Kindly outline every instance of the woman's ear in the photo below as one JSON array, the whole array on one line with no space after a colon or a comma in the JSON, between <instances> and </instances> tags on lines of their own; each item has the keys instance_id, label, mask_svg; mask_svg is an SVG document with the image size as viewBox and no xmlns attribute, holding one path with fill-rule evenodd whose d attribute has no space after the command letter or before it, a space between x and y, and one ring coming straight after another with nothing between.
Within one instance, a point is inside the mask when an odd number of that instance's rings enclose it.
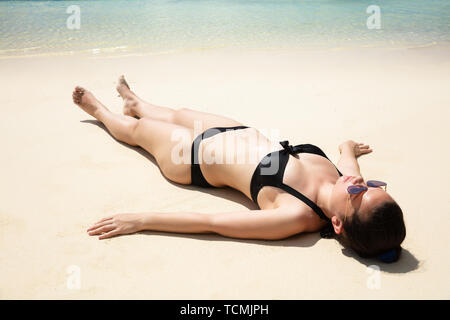
<instances>
[{"instance_id":1,"label":"woman's ear","mask_svg":"<svg viewBox=\"0 0 450 320\"><path fill-rule=\"evenodd\" d=\"M337 234L341 234L343 230L343 223L337 216L333 216L331 219L331 220L333 227L335 233Z\"/></svg>"}]
</instances>

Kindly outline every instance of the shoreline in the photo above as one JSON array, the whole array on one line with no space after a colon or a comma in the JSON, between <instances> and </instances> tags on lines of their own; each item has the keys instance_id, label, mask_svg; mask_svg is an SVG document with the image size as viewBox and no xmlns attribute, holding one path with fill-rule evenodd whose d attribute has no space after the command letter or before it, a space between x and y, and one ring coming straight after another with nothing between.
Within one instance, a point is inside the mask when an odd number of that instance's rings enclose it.
<instances>
[{"instance_id":1,"label":"shoreline","mask_svg":"<svg viewBox=\"0 0 450 320\"><path fill-rule=\"evenodd\" d=\"M58 57L62 56L95 58L99 57L104 58L111 58L133 56L151 56L170 55L197 52L212 52L216 51L247 52L276 51L288 51L301 52L316 51L353 50L364 50L368 49L379 50L396 50L407 49L411 50L428 48L445 50L450 48L450 43L438 43L433 41L429 43L423 44L406 43L395 45L387 43L361 44L348 45L344 46L315 45L276 47L249 47L229 46L225 45L221 46L205 47L177 49L170 50L154 51L129 50L127 46L123 46L100 48L95 48L77 51L67 51L45 52L33 54L2 54L2 52L14 51L21 52L31 51L34 48L16 49L8 49L0 50L0 59L28 58L39 57Z\"/></svg>"}]
</instances>

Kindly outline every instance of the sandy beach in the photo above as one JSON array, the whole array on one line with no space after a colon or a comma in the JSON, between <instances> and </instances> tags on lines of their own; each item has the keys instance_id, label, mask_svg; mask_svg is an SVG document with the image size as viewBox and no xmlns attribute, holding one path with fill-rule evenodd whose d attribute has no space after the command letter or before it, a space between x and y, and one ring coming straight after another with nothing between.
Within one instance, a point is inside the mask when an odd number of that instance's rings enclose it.
<instances>
[{"instance_id":1,"label":"sandy beach","mask_svg":"<svg viewBox=\"0 0 450 320\"><path fill-rule=\"evenodd\" d=\"M1 109L0 128L3 139L0 163L2 182L0 186L0 299L450 299L449 221L450 207L447 183L450 179L448 142L450 111L450 46L281 50L259 50L217 49L142 55L114 56L109 54L20 57L0 57ZM236 240L216 235L174 234L158 232L145 232L100 241L87 235L86 229L99 219L117 213L191 211L210 213L256 208L252 202L233 190L221 189L208 190L168 183L146 151L117 142L92 118L72 103L71 94L76 84L89 88L111 111L122 112L122 101L115 90L117 77L125 74L132 89L143 98L155 104L177 108L186 107L225 115L262 130L279 130L281 139L296 143L314 143L321 147L335 164L339 160L338 144L349 139L369 144L375 152L359 159L363 176L388 182L388 190L403 209L407 231L400 262L389 264L360 258L334 240L321 239L318 233L300 235L281 241ZM70 285L75 269L79 276L78 288Z\"/></svg>"}]
</instances>

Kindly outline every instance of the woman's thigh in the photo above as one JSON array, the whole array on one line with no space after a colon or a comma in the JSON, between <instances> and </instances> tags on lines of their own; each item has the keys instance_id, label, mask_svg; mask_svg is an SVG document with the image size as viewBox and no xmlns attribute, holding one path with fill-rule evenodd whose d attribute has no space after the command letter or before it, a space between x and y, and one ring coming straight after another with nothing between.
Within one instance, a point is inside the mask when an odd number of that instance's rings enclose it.
<instances>
[{"instance_id":1,"label":"woman's thigh","mask_svg":"<svg viewBox=\"0 0 450 320\"><path fill-rule=\"evenodd\" d=\"M195 134L199 134L206 130L210 128L217 127L227 127L242 126L242 124L230 118L218 115L193 110L185 108L174 111L173 120L174 124L180 125L193 130Z\"/></svg>"},{"instance_id":2,"label":"woman's thigh","mask_svg":"<svg viewBox=\"0 0 450 320\"><path fill-rule=\"evenodd\" d=\"M191 184L190 161L191 148L193 139L193 130L179 125L162 121L146 118L140 118L133 134L134 141L140 146L154 156L162 172L166 178L175 182L183 184Z\"/></svg>"}]
</instances>

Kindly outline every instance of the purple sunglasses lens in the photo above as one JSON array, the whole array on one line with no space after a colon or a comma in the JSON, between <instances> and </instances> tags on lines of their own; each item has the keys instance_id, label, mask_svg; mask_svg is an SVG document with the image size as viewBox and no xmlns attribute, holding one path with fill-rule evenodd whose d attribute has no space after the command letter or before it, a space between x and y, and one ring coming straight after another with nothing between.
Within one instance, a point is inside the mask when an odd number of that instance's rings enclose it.
<instances>
[{"instance_id":1,"label":"purple sunglasses lens","mask_svg":"<svg viewBox=\"0 0 450 320\"><path fill-rule=\"evenodd\" d=\"M363 191L369 190L366 188L368 187L360 186L349 186L347 189L348 193L353 194L357 194Z\"/></svg>"},{"instance_id":2,"label":"purple sunglasses lens","mask_svg":"<svg viewBox=\"0 0 450 320\"><path fill-rule=\"evenodd\" d=\"M381 181L369 180L368 182L367 180L367 185L371 187L379 187L388 185L386 183Z\"/></svg>"}]
</instances>

